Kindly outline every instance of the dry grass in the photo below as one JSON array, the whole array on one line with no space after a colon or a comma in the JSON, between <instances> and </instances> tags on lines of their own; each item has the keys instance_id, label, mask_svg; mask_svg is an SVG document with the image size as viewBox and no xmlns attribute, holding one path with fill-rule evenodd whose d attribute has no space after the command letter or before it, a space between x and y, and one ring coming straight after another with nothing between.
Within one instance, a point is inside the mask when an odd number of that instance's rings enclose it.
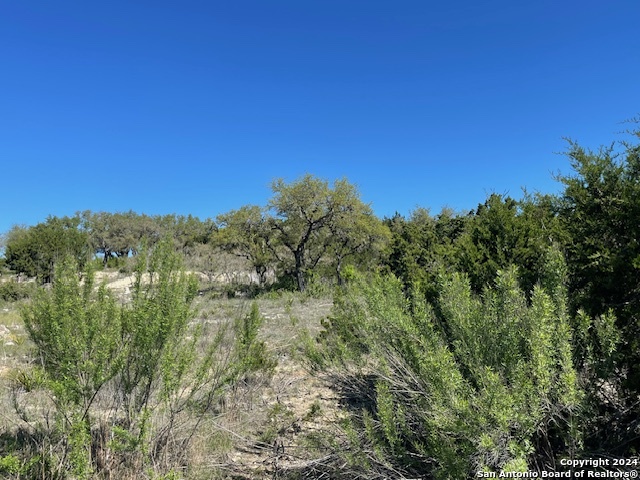
<instances>
[{"instance_id":1,"label":"dry grass","mask_svg":"<svg viewBox=\"0 0 640 480\"><path fill-rule=\"evenodd\" d=\"M270 354L277 358L278 363L271 381L255 380L239 387L226 398L223 412L210 426L215 441L226 448L208 449L219 453L210 456L209 465L216 465L221 474L231 478L272 479L276 473L313 459L317 454L309 445L307 438L335 421L338 416L338 400L332 390L320 379L314 377L305 369L300 355L303 339L308 335L315 335L321 328L321 320L327 316L332 306L331 298L310 298L299 294L285 293L279 296L257 299L260 312L264 320L260 336L266 343ZM240 318L248 313L252 300L243 298L223 299L200 298L201 321L221 322L229 318ZM204 449L199 457L205 458Z\"/></svg>"},{"instance_id":2,"label":"dry grass","mask_svg":"<svg viewBox=\"0 0 640 480\"><path fill-rule=\"evenodd\" d=\"M18 312L19 302L13 303L5 303L0 309L0 386L4 395L8 387L8 380L10 373L17 369L22 368L27 366L30 360L30 355L31 345L28 343L24 325ZM0 400L0 406L4 407L4 402ZM4 408L2 412L7 412Z\"/></svg>"}]
</instances>

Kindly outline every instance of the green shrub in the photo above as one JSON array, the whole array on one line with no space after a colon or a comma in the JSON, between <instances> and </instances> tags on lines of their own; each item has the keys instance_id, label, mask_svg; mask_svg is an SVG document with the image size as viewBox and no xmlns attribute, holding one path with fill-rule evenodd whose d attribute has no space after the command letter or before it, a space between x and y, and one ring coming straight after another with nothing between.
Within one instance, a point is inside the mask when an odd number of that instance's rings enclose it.
<instances>
[{"instance_id":1,"label":"green shrub","mask_svg":"<svg viewBox=\"0 0 640 480\"><path fill-rule=\"evenodd\" d=\"M39 430L39 458L48 459L42 470L53 469L43 475L47 478L88 478L96 474L118 477L139 476L152 469L155 475L171 475L172 469L185 465L194 434L226 389L249 373L274 367L257 335L261 320L256 307L237 329L238 338L235 342L229 338L227 325L209 333L194 321L196 314L192 305L198 286L195 277L185 274L181 258L175 253L171 242L165 241L155 246L153 253L138 255L130 302L124 305L105 285L95 286L91 270L79 276L73 261L64 261L56 267L55 278L51 289L40 291L22 310L25 326L36 347L41 368L31 374L24 373L15 385L22 391L43 389L51 401L51 408L24 408L17 404L25 395L16 395L16 410L43 416L34 423Z\"/></svg>"},{"instance_id":2,"label":"green shrub","mask_svg":"<svg viewBox=\"0 0 640 480\"><path fill-rule=\"evenodd\" d=\"M236 339L236 349L238 357L238 367L243 374L250 374L258 372L264 372L268 375L272 374L277 364L276 360L268 353L265 342L258 339L258 332L264 320L259 311L257 302L252 302L250 313L237 321L235 325Z\"/></svg>"},{"instance_id":3,"label":"green shrub","mask_svg":"<svg viewBox=\"0 0 640 480\"><path fill-rule=\"evenodd\" d=\"M20 473L22 467L22 463L20 459L16 456L12 454L9 454L4 456L0 456L0 474L14 475Z\"/></svg>"},{"instance_id":4,"label":"green shrub","mask_svg":"<svg viewBox=\"0 0 640 480\"><path fill-rule=\"evenodd\" d=\"M9 281L0 283L0 300L8 302L13 302L31 297L36 289L35 285L32 283L20 283L13 281Z\"/></svg>"},{"instance_id":5,"label":"green shrub","mask_svg":"<svg viewBox=\"0 0 640 480\"><path fill-rule=\"evenodd\" d=\"M572 359L571 336L563 287L550 277L532 291L530 302L518 286L518 273L512 269L498 273L494 288L486 288L482 296L474 296L466 275L454 274L441 277L437 304L431 307L418 296L406 298L401 282L393 277L375 277L355 281L336 298L334 311L321 338L325 354L318 362L318 351L313 351L316 364L323 364L351 390L353 421L358 437L350 447L360 451L358 458L367 457L369 468L383 472L390 468L415 476L432 475L436 478L466 478L479 470L536 469L534 460L553 461L549 456L576 451L580 446L580 436L575 427L582 397ZM552 443L556 451L546 451Z\"/></svg>"}]
</instances>

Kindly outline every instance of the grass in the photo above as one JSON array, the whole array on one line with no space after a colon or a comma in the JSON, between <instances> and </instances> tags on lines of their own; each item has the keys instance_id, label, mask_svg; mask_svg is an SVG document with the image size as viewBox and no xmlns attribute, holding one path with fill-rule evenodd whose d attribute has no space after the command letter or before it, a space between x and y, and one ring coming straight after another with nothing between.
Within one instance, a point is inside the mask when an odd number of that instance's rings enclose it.
<instances>
[{"instance_id":1,"label":"grass","mask_svg":"<svg viewBox=\"0 0 640 480\"><path fill-rule=\"evenodd\" d=\"M325 423L328 417L337 407L333 393L320 380L311 376L299 357L303 340L321 329L321 320L329 314L332 304L330 297L313 298L297 293L286 292L276 295L270 294L257 299L259 310L264 320L259 336L266 343L269 353L277 358L278 363L273 376L268 383L248 384L229 394L221 417L217 419L215 428L234 433L228 434L232 445L222 456L228 458L228 468L249 478L273 478L275 467L272 460L282 452L276 451L278 444L284 446L287 459L293 462L309 456L310 451L305 436ZM253 300L245 298L232 298L226 299L203 296L199 301L201 320L217 323L229 318L238 318L248 314ZM280 459L280 469L284 460ZM225 459L218 457L218 462Z\"/></svg>"},{"instance_id":2,"label":"grass","mask_svg":"<svg viewBox=\"0 0 640 480\"><path fill-rule=\"evenodd\" d=\"M0 386L5 390L6 378L9 373L17 368L24 367L29 363L31 346L28 342L24 326L19 314L18 309L20 302L4 302L0 308L0 358L2 361L0 364Z\"/></svg>"}]
</instances>

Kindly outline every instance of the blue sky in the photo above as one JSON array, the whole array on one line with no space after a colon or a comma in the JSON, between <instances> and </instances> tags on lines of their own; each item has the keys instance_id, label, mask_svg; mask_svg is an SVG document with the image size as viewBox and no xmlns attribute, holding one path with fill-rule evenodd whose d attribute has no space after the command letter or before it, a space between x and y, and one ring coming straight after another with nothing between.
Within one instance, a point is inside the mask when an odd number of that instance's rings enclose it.
<instances>
[{"instance_id":1,"label":"blue sky","mask_svg":"<svg viewBox=\"0 0 640 480\"><path fill-rule=\"evenodd\" d=\"M347 176L380 216L409 212L416 207L472 209L492 191L520 197L521 187L544 192L558 191L552 172L569 172L562 137L568 136L593 149L620 137L621 122L640 113L640 3L636 0L527 1L502 0L412 1L343 0L125 1L4 2L0 9L0 160L3 196L0 205L0 233L17 224L35 224L50 215L69 215L82 210L193 214L205 219L246 204L266 204L274 177L293 180L308 172L330 180Z\"/></svg>"}]
</instances>

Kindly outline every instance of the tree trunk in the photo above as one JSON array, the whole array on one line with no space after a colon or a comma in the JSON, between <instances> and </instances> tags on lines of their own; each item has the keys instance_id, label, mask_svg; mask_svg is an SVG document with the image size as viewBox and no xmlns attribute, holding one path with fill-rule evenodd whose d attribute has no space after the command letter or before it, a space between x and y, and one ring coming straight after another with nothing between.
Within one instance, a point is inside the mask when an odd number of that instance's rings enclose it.
<instances>
[{"instance_id":1,"label":"tree trunk","mask_svg":"<svg viewBox=\"0 0 640 480\"><path fill-rule=\"evenodd\" d=\"M259 286L262 287L266 284L267 278L267 272L268 268L267 267L263 265L258 265L260 266L255 266L256 274L257 272L259 282Z\"/></svg>"},{"instance_id":2,"label":"tree trunk","mask_svg":"<svg viewBox=\"0 0 640 480\"><path fill-rule=\"evenodd\" d=\"M104 251L103 264L103 269L106 269L108 265L108 260L111 256L111 252L110 249L106 248L104 248L103 251Z\"/></svg>"},{"instance_id":3,"label":"tree trunk","mask_svg":"<svg viewBox=\"0 0 640 480\"><path fill-rule=\"evenodd\" d=\"M344 284L344 280L341 274L342 261L342 257L338 257L337 262L336 268L337 280L338 286L343 286Z\"/></svg>"},{"instance_id":4,"label":"tree trunk","mask_svg":"<svg viewBox=\"0 0 640 480\"><path fill-rule=\"evenodd\" d=\"M306 289L306 285L304 273L304 269L303 252L298 251L294 253L295 259L295 275L299 291L302 292Z\"/></svg>"}]
</instances>

